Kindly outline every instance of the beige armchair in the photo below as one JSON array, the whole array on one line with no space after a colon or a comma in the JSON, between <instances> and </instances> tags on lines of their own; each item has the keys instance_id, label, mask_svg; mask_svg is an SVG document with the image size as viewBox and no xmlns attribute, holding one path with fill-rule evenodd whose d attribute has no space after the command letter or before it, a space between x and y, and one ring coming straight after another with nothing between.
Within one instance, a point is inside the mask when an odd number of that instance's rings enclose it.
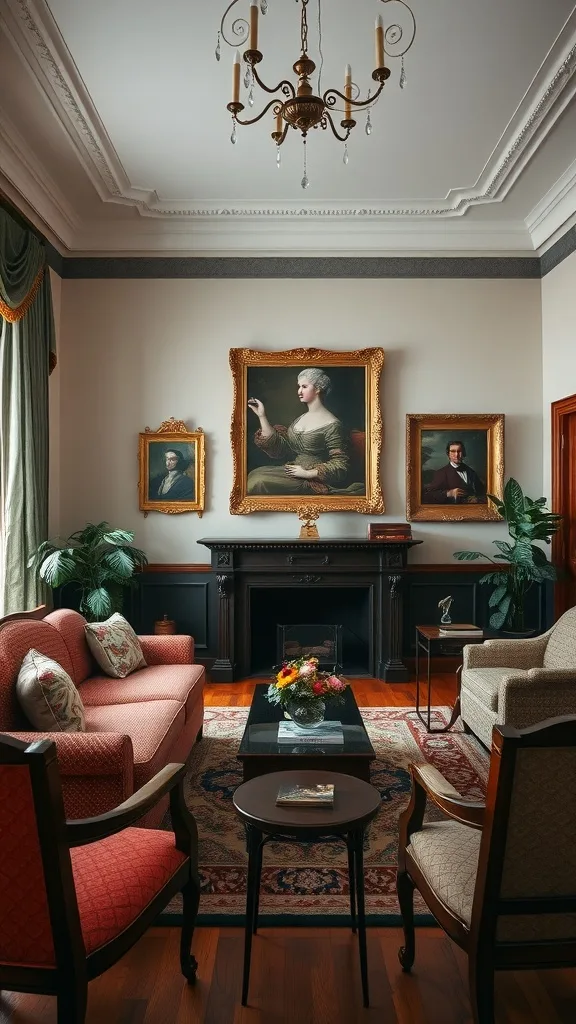
<instances>
[{"instance_id":1,"label":"beige armchair","mask_svg":"<svg viewBox=\"0 0 576 1024\"><path fill-rule=\"evenodd\" d=\"M486 805L464 800L434 767L427 765L412 766L412 794L409 806L401 817L397 887L406 941L398 955L404 971L409 972L415 960L413 894L416 887L442 928L467 954L473 1024L494 1024L494 971L510 969L576 966L576 717L564 717L521 731L509 726L494 727ZM442 811L445 820L423 821L428 798Z\"/></svg>"},{"instance_id":2,"label":"beige armchair","mask_svg":"<svg viewBox=\"0 0 576 1024\"><path fill-rule=\"evenodd\" d=\"M482 644L464 646L460 694L460 711L465 727L470 730L489 748L491 742L492 728L496 723L509 724L521 728L558 715L576 715L576 608L572 608L564 614L550 630L536 638L509 640L488 640Z\"/></svg>"}]
</instances>

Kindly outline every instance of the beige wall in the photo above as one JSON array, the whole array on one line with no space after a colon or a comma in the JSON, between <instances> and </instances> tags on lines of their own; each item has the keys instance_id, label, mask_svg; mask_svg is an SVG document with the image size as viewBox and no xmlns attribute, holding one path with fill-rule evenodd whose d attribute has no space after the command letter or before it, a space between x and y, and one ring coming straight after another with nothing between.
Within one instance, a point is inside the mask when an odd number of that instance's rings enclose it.
<instances>
[{"instance_id":1,"label":"beige wall","mask_svg":"<svg viewBox=\"0 0 576 1024\"><path fill-rule=\"evenodd\" d=\"M540 281L513 280L65 280L62 285L62 320L59 358L61 419L60 458L60 522L63 532L81 527L87 520L107 519L117 526L132 528L153 562L206 562L208 551L194 542L202 536L296 537L299 525L293 514L228 515L232 468L229 434L232 390L227 351L233 346L280 350L307 344L339 350L382 345L386 353L383 386L384 445L383 482L388 519L405 518L405 416L407 412L502 412L506 414L506 473L517 476L530 494L541 491L542 418ZM148 426L154 429L170 415L205 429L207 437L207 510L202 521L192 514L173 516L151 513L146 519L138 509L138 433ZM489 548L492 538L505 535L497 524L414 524L414 535L426 542L414 552L413 560L428 562L449 561L455 549L471 546ZM322 536L365 536L369 516L334 514L322 516L319 525Z\"/></svg>"},{"instance_id":2,"label":"beige wall","mask_svg":"<svg viewBox=\"0 0 576 1024\"><path fill-rule=\"evenodd\" d=\"M48 511L49 521L49 536L54 537L58 534L60 527L60 367L58 363L49 378L49 418L50 444L49 507ZM62 279L51 269L50 276L55 325L57 358L60 354L61 332L60 328L61 318L61 305Z\"/></svg>"},{"instance_id":3,"label":"beige wall","mask_svg":"<svg viewBox=\"0 0 576 1024\"><path fill-rule=\"evenodd\" d=\"M576 393L576 252L574 252L543 278L541 283L542 299L542 352L543 398L543 469L544 493L549 498L551 493L551 424L550 403Z\"/></svg>"}]
</instances>

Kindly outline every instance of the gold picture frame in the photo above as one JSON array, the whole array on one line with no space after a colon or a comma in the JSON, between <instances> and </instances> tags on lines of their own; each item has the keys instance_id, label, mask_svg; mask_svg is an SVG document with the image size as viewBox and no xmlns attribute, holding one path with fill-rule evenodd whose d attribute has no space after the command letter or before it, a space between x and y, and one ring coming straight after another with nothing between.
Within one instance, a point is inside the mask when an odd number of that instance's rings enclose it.
<instances>
[{"instance_id":1,"label":"gold picture frame","mask_svg":"<svg viewBox=\"0 0 576 1024\"><path fill-rule=\"evenodd\" d=\"M230 499L230 513L246 514L258 511L298 511L305 507L308 512L351 511L376 514L385 512L379 474L382 440L382 420L380 406L380 380L384 359L383 349L373 348L343 352L312 348L270 352L240 348L229 350L234 392L231 428L234 479ZM311 390L327 402L314 410L313 398L308 404L298 390L297 377L306 368L312 369L318 385ZM274 449L268 436L259 443L257 438L262 436L256 410L263 404L276 437ZM311 431L297 431L301 438L295 439L293 428L307 413L319 414L323 425ZM295 471L303 470L314 475L314 479L300 479ZM313 433L318 436L304 441L304 437ZM290 446L290 437L297 448L297 453Z\"/></svg>"},{"instance_id":2,"label":"gold picture frame","mask_svg":"<svg viewBox=\"0 0 576 1024\"><path fill-rule=\"evenodd\" d=\"M184 422L171 417L154 432L147 426L144 432L139 434L139 507L146 517L150 511L172 514L195 512L202 518L205 502L205 436L201 427L191 432Z\"/></svg>"},{"instance_id":3,"label":"gold picture frame","mask_svg":"<svg viewBox=\"0 0 576 1024\"><path fill-rule=\"evenodd\" d=\"M406 420L406 518L413 521L476 521L501 520L501 515L487 497L490 493L502 499L504 474L504 414L408 414Z\"/></svg>"}]
</instances>

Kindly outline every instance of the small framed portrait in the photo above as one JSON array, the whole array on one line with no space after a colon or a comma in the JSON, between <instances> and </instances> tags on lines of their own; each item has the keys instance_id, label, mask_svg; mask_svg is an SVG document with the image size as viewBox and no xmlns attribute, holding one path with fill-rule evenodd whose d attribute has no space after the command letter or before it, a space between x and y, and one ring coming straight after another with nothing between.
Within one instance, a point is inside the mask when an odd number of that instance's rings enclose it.
<instances>
[{"instance_id":1,"label":"small framed portrait","mask_svg":"<svg viewBox=\"0 0 576 1024\"><path fill-rule=\"evenodd\" d=\"M504 471L504 414L408 414L406 449L407 466L406 475L407 519L425 521L473 521L498 520L502 518L489 498L490 493L502 499Z\"/></svg>"},{"instance_id":2,"label":"small framed portrait","mask_svg":"<svg viewBox=\"0 0 576 1024\"><path fill-rule=\"evenodd\" d=\"M145 432L139 434L139 508L147 515L151 510L170 514L195 511L201 518L204 509L205 493L205 436L201 428L190 432L185 423L171 418L154 431L147 427Z\"/></svg>"},{"instance_id":3,"label":"small framed portrait","mask_svg":"<svg viewBox=\"0 0 576 1024\"><path fill-rule=\"evenodd\" d=\"M312 512L344 510L379 514L385 510L379 478L382 431L379 388L384 355L379 347L342 353L312 348L277 352L231 349L230 354L234 391L231 431L234 471L230 508L232 515L260 511L297 511L304 506Z\"/></svg>"}]
</instances>

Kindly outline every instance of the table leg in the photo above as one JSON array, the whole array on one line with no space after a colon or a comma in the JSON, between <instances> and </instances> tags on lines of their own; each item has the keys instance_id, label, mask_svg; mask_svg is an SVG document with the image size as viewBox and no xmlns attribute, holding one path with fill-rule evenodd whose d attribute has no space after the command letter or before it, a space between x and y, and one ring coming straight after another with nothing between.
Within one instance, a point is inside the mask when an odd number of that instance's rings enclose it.
<instances>
[{"instance_id":1,"label":"table leg","mask_svg":"<svg viewBox=\"0 0 576 1024\"><path fill-rule=\"evenodd\" d=\"M257 847L256 856L256 877L254 891L254 909L253 934L257 933L259 909L259 900L261 880L263 851L264 843L262 835L260 833L260 840Z\"/></svg>"},{"instance_id":2,"label":"table leg","mask_svg":"<svg viewBox=\"0 0 576 1024\"><path fill-rule=\"evenodd\" d=\"M364 885L363 852L364 830L361 829L353 833L356 875L357 913L360 965L363 999L364 1008L369 1006L368 971L367 964L367 948L365 914Z\"/></svg>"},{"instance_id":3,"label":"table leg","mask_svg":"<svg viewBox=\"0 0 576 1024\"><path fill-rule=\"evenodd\" d=\"M416 689L415 704L416 712L420 718L419 705L419 635L416 629L416 638L415 661Z\"/></svg>"},{"instance_id":4,"label":"table leg","mask_svg":"<svg viewBox=\"0 0 576 1024\"><path fill-rule=\"evenodd\" d=\"M428 641L427 662L427 730L430 731L431 723L431 645Z\"/></svg>"},{"instance_id":5,"label":"table leg","mask_svg":"<svg viewBox=\"0 0 576 1024\"><path fill-rule=\"evenodd\" d=\"M462 665L460 665L456 671L457 685L457 692L454 707L453 707L450 720L446 726L434 731L445 732L449 730L453 727L461 713L461 681Z\"/></svg>"},{"instance_id":6,"label":"table leg","mask_svg":"<svg viewBox=\"0 0 576 1024\"><path fill-rule=\"evenodd\" d=\"M254 923L255 897L255 888L257 877L257 868L258 848L262 838L261 833L251 825L246 825L248 848L248 862L246 908L245 937L242 994L241 1002L244 1007L247 1003L249 981L252 938Z\"/></svg>"},{"instance_id":7,"label":"table leg","mask_svg":"<svg viewBox=\"0 0 576 1024\"><path fill-rule=\"evenodd\" d=\"M353 840L351 836L347 834L346 841L348 856L348 868L350 896L350 911L352 927L352 932L356 933L357 928L356 919L356 881L355 858L355 850Z\"/></svg>"}]
</instances>

